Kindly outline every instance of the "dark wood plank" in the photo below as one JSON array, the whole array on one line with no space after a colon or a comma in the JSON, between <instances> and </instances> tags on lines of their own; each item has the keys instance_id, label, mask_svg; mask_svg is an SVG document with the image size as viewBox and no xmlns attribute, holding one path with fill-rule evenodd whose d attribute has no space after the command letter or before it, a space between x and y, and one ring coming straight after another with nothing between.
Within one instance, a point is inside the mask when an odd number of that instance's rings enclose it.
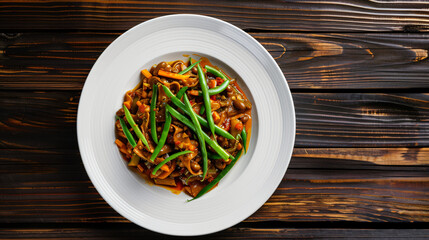
<instances>
[{"instance_id":1,"label":"dark wood plank","mask_svg":"<svg viewBox=\"0 0 429 240\"><path fill-rule=\"evenodd\" d=\"M429 35L423 34L274 34L256 33L252 35L268 49L283 71L292 90L307 89L395 89L420 88L429 88L429 68L428 53Z\"/></svg>"},{"instance_id":2,"label":"dark wood plank","mask_svg":"<svg viewBox=\"0 0 429 240\"><path fill-rule=\"evenodd\" d=\"M316 146L321 147L360 147L413 146L428 146L429 142L428 115L428 105L429 95L423 93L409 94L372 94L350 93L328 93L324 94L294 93L293 98L296 109L297 125L297 136L295 146L302 147Z\"/></svg>"},{"instance_id":3,"label":"dark wood plank","mask_svg":"<svg viewBox=\"0 0 429 240\"><path fill-rule=\"evenodd\" d=\"M416 93L411 94L347 93L294 93L293 96L296 109L297 125L296 147L429 147L429 111L427 107L429 103L429 95ZM2 126L0 130L0 148L10 148L77 149L76 124L76 115L80 92L73 91L51 91L45 92L23 91L0 91L0 122Z\"/></svg>"},{"instance_id":4,"label":"dark wood plank","mask_svg":"<svg viewBox=\"0 0 429 240\"><path fill-rule=\"evenodd\" d=\"M344 229L336 228L306 228L302 229L296 228L265 228L261 229L257 228L233 227L220 232L205 236L194 237L193 239L290 239L369 239L409 239L411 235L413 239L427 239L429 236L429 229L358 229L348 228ZM175 237L167 236L150 231L131 224L124 225L120 224L109 225L109 228L97 227L52 227L36 228L32 227L18 228L4 228L0 229L0 235L5 239L138 239L189 239L189 237Z\"/></svg>"},{"instance_id":5,"label":"dark wood plank","mask_svg":"<svg viewBox=\"0 0 429 240\"><path fill-rule=\"evenodd\" d=\"M14 2L3 2L0 9L0 29L16 30L21 29L29 30L36 29L85 29L108 30L125 30L139 23L155 17L170 14L183 13L202 14L219 18L245 29L288 31L346 32L361 31L428 31L428 3L419 1L397 2L366 1L358 0L326 1L264 1L260 2L248 1L202 1L192 0L184 2L158 1L154 2L122 1L109 2L105 1L88 1L82 2L54 1L42 2L38 1Z\"/></svg>"},{"instance_id":6,"label":"dark wood plank","mask_svg":"<svg viewBox=\"0 0 429 240\"><path fill-rule=\"evenodd\" d=\"M295 148L294 151L293 156L299 160L292 162L290 166L293 168L305 168L309 166L308 160L317 168L321 169L330 168L341 161L348 161L348 165L343 165L337 166L342 168L349 166L353 168L366 169L374 169L378 167L385 169L390 168L393 170L399 166L401 167L418 165L429 165L429 148Z\"/></svg>"},{"instance_id":7,"label":"dark wood plank","mask_svg":"<svg viewBox=\"0 0 429 240\"><path fill-rule=\"evenodd\" d=\"M429 65L428 56L429 34L348 34L314 34L274 33L251 33L255 38L264 45L276 60L284 73L292 90L311 89L389 89L429 88ZM90 70L95 61L104 49L120 34L118 33L80 32L52 33L4 33L0 35L0 85L1 89L76 90L81 89Z\"/></svg>"},{"instance_id":8,"label":"dark wood plank","mask_svg":"<svg viewBox=\"0 0 429 240\"><path fill-rule=\"evenodd\" d=\"M409 149L400 148L392 149L375 148L371 149L323 149L297 148L294 153L290 166L282 182L271 198L254 214L245 221L250 222L280 221L295 222L318 222L341 221L364 222L429 222L429 148ZM47 150L3 149L0 153L0 182L4 183L0 188L0 223L38 223L51 222L55 223L80 222L127 222L108 205L99 195L87 177L78 152L74 150Z\"/></svg>"},{"instance_id":9,"label":"dark wood plank","mask_svg":"<svg viewBox=\"0 0 429 240\"><path fill-rule=\"evenodd\" d=\"M0 122L1 126L0 131L0 148L28 148L32 149L43 148L62 148L77 149L76 121L78 104L80 92L43 92L23 91L19 92L3 91L0 94Z\"/></svg>"}]
</instances>

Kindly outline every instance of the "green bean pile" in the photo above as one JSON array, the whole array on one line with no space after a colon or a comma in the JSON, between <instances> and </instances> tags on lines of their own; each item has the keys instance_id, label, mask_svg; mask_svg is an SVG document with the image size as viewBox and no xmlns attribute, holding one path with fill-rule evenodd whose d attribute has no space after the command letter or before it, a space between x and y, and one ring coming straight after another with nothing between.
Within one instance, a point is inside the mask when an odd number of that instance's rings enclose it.
<instances>
[{"instance_id":1,"label":"green bean pile","mask_svg":"<svg viewBox=\"0 0 429 240\"><path fill-rule=\"evenodd\" d=\"M116 138L115 142L123 158L128 161L128 166L136 168L157 185L168 186L172 189L183 190L193 198L189 201L199 198L217 185L233 166L241 155L247 151L247 142L250 137L251 119L251 104L234 79L230 79L222 70L211 65L207 58L202 58L196 61L190 57L188 63L181 60L170 62L160 62L149 70L142 70L141 81L134 89L126 92L122 108L117 111L115 128Z\"/></svg>"}]
</instances>

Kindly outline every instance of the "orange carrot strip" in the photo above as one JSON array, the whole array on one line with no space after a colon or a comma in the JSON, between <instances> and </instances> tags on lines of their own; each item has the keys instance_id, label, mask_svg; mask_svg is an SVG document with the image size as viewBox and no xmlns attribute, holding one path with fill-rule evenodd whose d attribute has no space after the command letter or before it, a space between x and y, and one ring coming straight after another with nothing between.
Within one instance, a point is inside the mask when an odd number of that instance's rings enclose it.
<instances>
[{"instance_id":1,"label":"orange carrot strip","mask_svg":"<svg viewBox=\"0 0 429 240\"><path fill-rule=\"evenodd\" d=\"M128 91L125 95L124 106L125 104L128 109L132 108L131 107L131 104L133 100L131 96L129 95L131 91Z\"/></svg>"},{"instance_id":2,"label":"orange carrot strip","mask_svg":"<svg viewBox=\"0 0 429 240\"><path fill-rule=\"evenodd\" d=\"M189 90L188 92L189 94L194 96L198 96L199 94L198 90Z\"/></svg>"},{"instance_id":3,"label":"orange carrot strip","mask_svg":"<svg viewBox=\"0 0 429 240\"><path fill-rule=\"evenodd\" d=\"M145 77L149 79L151 76L152 78L152 74L146 69L142 70L141 72Z\"/></svg>"},{"instance_id":4,"label":"orange carrot strip","mask_svg":"<svg viewBox=\"0 0 429 240\"><path fill-rule=\"evenodd\" d=\"M236 130L241 131L242 131L243 127L243 124L240 122L238 122L235 126Z\"/></svg>"},{"instance_id":5,"label":"orange carrot strip","mask_svg":"<svg viewBox=\"0 0 429 240\"><path fill-rule=\"evenodd\" d=\"M168 166L167 165L163 165L162 167L161 165L161 170L167 172L170 170Z\"/></svg>"},{"instance_id":6,"label":"orange carrot strip","mask_svg":"<svg viewBox=\"0 0 429 240\"><path fill-rule=\"evenodd\" d=\"M173 161L171 168L169 168L169 171L164 171L159 175L155 178L161 179L164 179L168 177L175 169L176 167L176 165ZM151 178L154 178L155 176L156 175L150 174Z\"/></svg>"},{"instance_id":7,"label":"orange carrot strip","mask_svg":"<svg viewBox=\"0 0 429 240\"><path fill-rule=\"evenodd\" d=\"M124 105L129 109L131 109L131 105L130 102L126 101L128 102L124 102Z\"/></svg>"},{"instance_id":8,"label":"orange carrot strip","mask_svg":"<svg viewBox=\"0 0 429 240\"><path fill-rule=\"evenodd\" d=\"M118 147L121 148L124 146L124 143L122 142L118 139L116 139L115 142Z\"/></svg>"},{"instance_id":9,"label":"orange carrot strip","mask_svg":"<svg viewBox=\"0 0 429 240\"><path fill-rule=\"evenodd\" d=\"M211 89L216 87L217 83L217 81L215 80L210 80L209 84L208 82L208 87Z\"/></svg>"},{"instance_id":10,"label":"orange carrot strip","mask_svg":"<svg viewBox=\"0 0 429 240\"><path fill-rule=\"evenodd\" d=\"M124 147L119 149L120 151L120 152L124 153L129 159L131 157L129 153L128 153L126 148Z\"/></svg>"},{"instance_id":11,"label":"orange carrot strip","mask_svg":"<svg viewBox=\"0 0 429 240\"><path fill-rule=\"evenodd\" d=\"M189 75L181 75L174 73L168 72L163 70L159 70L158 73L159 76L162 76L174 79L183 80L185 80L189 78Z\"/></svg>"},{"instance_id":12,"label":"orange carrot strip","mask_svg":"<svg viewBox=\"0 0 429 240\"><path fill-rule=\"evenodd\" d=\"M189 145L188 148L190 151L194 151L195 149L196 148L192 145Z\"/></svg>"},{"instance_id":13,"label":"orange carrot strip","mask_svg":"<svg viewBox=\"0 0 429 240\"><path fill-rule=\"evenodd\" d=\"M212 115L213 119L216 124L219 123L220 119L220 115L215 111L213 111Z\"/></svg>"}]
</instances>

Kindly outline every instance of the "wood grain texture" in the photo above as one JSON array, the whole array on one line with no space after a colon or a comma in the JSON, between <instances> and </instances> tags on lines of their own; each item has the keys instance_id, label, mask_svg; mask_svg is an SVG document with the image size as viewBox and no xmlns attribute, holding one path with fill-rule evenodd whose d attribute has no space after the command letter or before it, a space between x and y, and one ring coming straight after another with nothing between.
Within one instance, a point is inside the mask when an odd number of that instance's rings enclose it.
<instances>
[{"instance_id":1,"label":"wood grain texture","mask_svg":"<svg viewBox=\"0 0 429 240\"><path fill-rule=\"evenodd\" d=\"M78 103L80 92L45 92L23 91L19 92L7 91L2 91L0 94L0 126L0 148L28 148L32 149L43 148L54 148L77 149L76 122Z\"/></svg>"},{"instance_id":2,"label":"wood grain texture","mask_svg":"<svg viewBox=\"0 0 429 240\"><path fill-rule=\"evenodd\" d=\"M429 147L429 127L428 123L429 115L429 94L419 93L408 94L342 93L294 93L293 97L296 110L297 126L296 147ZM75 91L0 91L0 148L58 149L77 149L76 124L77 109L80 93Z\"/></svg>"},{"instance_id":3,"label":"wood grain texture","mask_svg":"<svg viewBox=\"0 0 429 240\"><path fill-rule=\"evenodd\" d=\"M316 146L321 147L360 147L375 146L379 147L396 146L428 146L429 131L427 122L428 116L428 105L429 95L424 93L412 94L372 94L350 93L328 93L324 94L296 93L293 97L296 109L297 125L297 136L295 146L302 147Z\"/></svg>"},{"instance_id":4,"label":"wood grain texture","mask_svg":"<svg viewBox=\"0 0 429 240\"><path fill-rule=\"evenodd\" d=\"M267 239L311 239L315 238L320 239L366 239L370 238L397 239L409 239L410 235L414 239L427 239L429 236L429 230L425 229L358 229L348 228L344 229L332 228L327 228L323 229L317 228L306 228L302 229L294 228L286 228L282 229L270 228L265 228L261 229L257 228L233 227L223 231L206 236L193 237L193 239ZM175 237L167 236L152 232L134 225L130 224L123 226L123 224L109 225L110 228L94 227L82 227L42 228L40 229L28 227L24 228L6 228L0 229L0 235L5 239L101 239L189 239L189 237Z\"/></svg>"},{"instance_id":5,"label":"wood grain texture","mask_svg":"<svg viewBox=\"0 0 429 240\"><path fill-rule=\"evenodd\" d=\"M92 66L104 49L123 32L146 20L163 15L179 13L198 13L228 21L249 33L259 41L275 59L286 77L293 93L297 119L296 143L289 169L274 194L256 213L234 227L199 239L286 239L311 238L334 239L338 238L355 239L381 238L390 239L429 239L429 232L426 226L429 221L429 124L429 1L372 1L356 0L322 1L307 0L301 1L196 1L115 1L95 0L70 2L65 0L43 1L0 1L0 224L0 239L167 239L171 238L136 226L115 212L100 196L88 178L78 152L76 130L76 114L81 89Z\"/></svg>"},{"instance_id":6,"label":"wood grain texture","mask_svg":"<svg viewBox=\"0 0 429 240\"><path fill-rule=\"evenodd\" d=\"M429 88L429 64L428 57L429 35L423 34L279 34L256 33L252 35L268 49L283 71L292 90L307 89L396 89L419 88Z\"/></svg>"},{"instance_id":7,"label":"wood grain texture","mask_svg":"<svg viewBox=\"0 0 429 240\"><path fill-rule=\"evenodd\" d=\"M0 7L0 29L16 30L21 29L80 29L113 30L126 30L146 20L163 15L181 13L203 14L227 21L244 29L287 31L345 32L364 31L409 31L416 32L429 30L428 2L410 1L404 2L398 1L364 1L360 0L326 1L266 1L258 3L247 1L201 1L193 0L185 2L158 1L154 2L126 1L78 1L74 2L64 1L54 1L42 2L38 1L10 2L3 2Z\"/></svg>"},{"instance_id":8,"label":"wood grain texture","mask_svg":"<svg viewBox=\"0 0 429 240\"><path fill-rule=\"evenodd\" d=\"M245 221L250 222L280 221L295 222L315 222L338 221L369 222L429 222L429 167L427 163L429 148L411 149L304 149L295 149L290 166L282 182L271 198L254 214ZM108 222L129 222L111 208L99 195L87 177L78 152L74 150L38 150L10 149L0 151L0 182L5 183L0 188L0 223L36 223L51 222L55 223ZM407 154L414 154L416 160L412 165ZM390 161L396 161L396 163L386 165ZM366 157L361 156L364 151Z\"/></svg>"},{"instance_id":9,"label":"wood grain texture","mask_svg":"<svg viewBox=\"0 0 429 240\"><path fill-rule=\"evenodd\" d=\"M284 73L292 91L303 89L392 89L429 88L429 65L428 56L429 34L391 34L384 33L372 34L350 33L339 34L285 33L251 33L270 53L274 57ZM4 89L73 90L80 90L91 68L102 52L120 33L80 32L54 33L44 33L4 33L0 35L0 87Z\"/></svg>"},{"instance_id":10,"label":"wood grain texture","mask_svg":"<svg viewBox=\"0 0 429 240\"><path fill-rule=\"evenodd\" d=\"M295 148L293 156L301 160L290 163L292 168L304 168L308 166L307 160L311 159L313 165L316 159L319 159L318 164L314 167L321 168L331 167L331 164L334 164L344 160L351 160L360 166L355 166L349 163L350 166L362 169L366 168L373 169L378 165L383 168L390 166L393 170L397 166L429 165L429 148Z\"/></svg>"}]
</instances>

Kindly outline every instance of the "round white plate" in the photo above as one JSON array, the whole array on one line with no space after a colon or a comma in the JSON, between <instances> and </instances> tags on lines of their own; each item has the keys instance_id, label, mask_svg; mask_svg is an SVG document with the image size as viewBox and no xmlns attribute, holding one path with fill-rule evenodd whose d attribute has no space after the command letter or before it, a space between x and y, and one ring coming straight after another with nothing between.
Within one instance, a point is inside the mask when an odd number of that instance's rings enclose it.
<instances>
[{"instance_id":1,"label":"round white plate","mask_svg":"<svg viewBox=\"0 0 429 240\"><path fill-rule=\"evenodd\" d=\"M79 103L77 122L78 141L83 163L92 182L103 198L120 214L134 223L151 230L165 234L186 236L207 234L222 230L234 225L247 218L265 203L275 190L283 178L291 157L295 135L295 115L291 94L283 74L273 58L255 39L235 26L214 18L197 15L169 15L144 22L127 31L119 37L103 52L94 65L85 83ZM207 57L216 65L226 70L227 74L238 79L239 83L253 104L252 114L253 120L251 139L248 153L242 157L216 188L199 199L191 202L186 202L190 197L185 194L176 195L163 188L148 184L137 174L129 169L122 159L114 142L114 115L121 106L125 92L135 86L139 80L140 71L164 60L188 59L183 54L196 54Z\"/></svg>"}]
</instances>

